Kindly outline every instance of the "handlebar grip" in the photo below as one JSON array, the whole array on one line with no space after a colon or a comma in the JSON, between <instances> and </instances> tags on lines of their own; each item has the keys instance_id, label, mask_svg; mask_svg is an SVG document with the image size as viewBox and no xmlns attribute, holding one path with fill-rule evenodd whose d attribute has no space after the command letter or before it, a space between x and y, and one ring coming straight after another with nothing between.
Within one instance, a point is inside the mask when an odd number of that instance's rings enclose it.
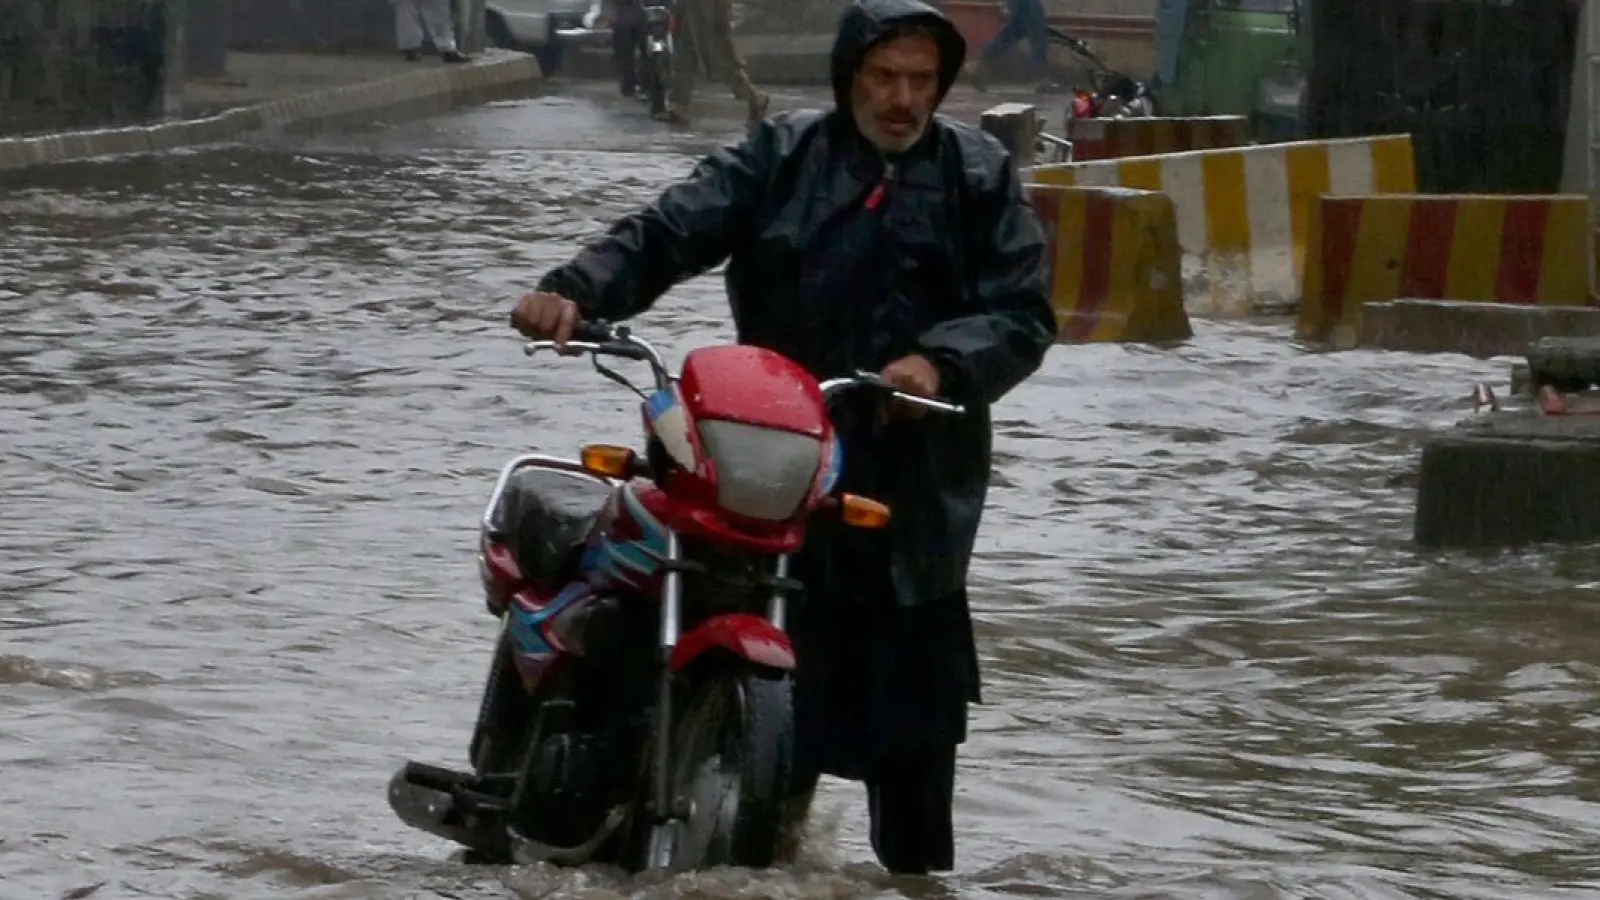
<instances>
[{"instance_id":1,"label":"handlebar grip","mask_svg":"<svg viewBox=\"0 0 1600 900\"><path fill-rule=\"evenodd\" d=\"M603 344L614 340L613 328L605 322L584 320L577 323L574 328L571 339L580 342Z\"/></svg>"}]
</instances>

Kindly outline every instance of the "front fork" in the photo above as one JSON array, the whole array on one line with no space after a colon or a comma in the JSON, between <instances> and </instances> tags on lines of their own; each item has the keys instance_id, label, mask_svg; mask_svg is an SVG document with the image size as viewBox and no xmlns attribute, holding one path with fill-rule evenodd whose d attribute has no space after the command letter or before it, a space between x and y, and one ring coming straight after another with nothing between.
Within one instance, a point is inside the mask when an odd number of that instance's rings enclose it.
<instances>
[{"instance_id":1,"label":"front fork","mask_svg":"<svg viewBox=\"0 0 1600 900\"><path fill-rule=\"evenodd\" d=\"M675 530L669 530L662 586L662 602L658 646L658 697L655 712L654 774L651 810L653 823L647 851L648 868L665 869L670 867L679 829L688 811L679 809L673 796L672 743L674 677L670 662L681 632L684 561L681 539ZM774 573L774 589L768 604L768 619L774 627L783 630L786 612L786 586L790 560L788 554L777 558Z\"/></svg>"}]
</instances>

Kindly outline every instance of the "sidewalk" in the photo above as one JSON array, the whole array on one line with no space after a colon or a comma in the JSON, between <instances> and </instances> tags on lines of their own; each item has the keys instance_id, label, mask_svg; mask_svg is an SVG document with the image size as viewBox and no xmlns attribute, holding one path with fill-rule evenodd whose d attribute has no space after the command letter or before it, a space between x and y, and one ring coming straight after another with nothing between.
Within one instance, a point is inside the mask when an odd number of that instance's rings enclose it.
<instances>
[{"instance_id":1,"label":"sidewalk","mask_svg":"<svg viewBox=\"0 0 1600 900\"><path fill-rule=\"evenodd\" d=\"M533 56L501 50L488 50L463 65L445 65L434 59L412 64L392 55L230 53L225 76L192 80L184 85L182 119L157 124L0 139L0 170L114 155L164 151L180 147L225 142L263 131L302 128L343 120L426 116L455 107L526 94L543 76Z\"/></svg>"}]
</instances>

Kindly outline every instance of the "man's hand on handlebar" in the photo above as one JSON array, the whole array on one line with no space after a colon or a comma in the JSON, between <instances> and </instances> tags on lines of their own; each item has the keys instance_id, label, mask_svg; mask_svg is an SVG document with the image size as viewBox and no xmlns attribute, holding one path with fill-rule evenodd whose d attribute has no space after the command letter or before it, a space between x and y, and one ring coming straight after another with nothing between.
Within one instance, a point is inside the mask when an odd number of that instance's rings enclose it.
<instances>
[{"instance_id":1,"label":"man's hand on handlebar","mask_svg":"<svg viewBox=\"0 0 1600 900\"><path fill-rule=\"evenodd\" d=\"M889 386L904 393L932 399L939 397L941 378L938 369L930 360L920 355L909 355L888 364L879 375ZM895 411L912 418L920 418L927 410L897 402L894 406Z\"/></svg>"},{"instance_id":2,"label":"man's hand on handlebar","mask_svg":"<svg viewBox=\"0 0 1600 900\"><path fill-rule=\"evenodd\" d=\"M532 340L549 339L559 348L563 348L573 337L574 331L581 319L576 303L556 294L545 292L534 292L525 295L518 301L511 313L511 323L514 328Z\"/></svg>"}]
</instances>

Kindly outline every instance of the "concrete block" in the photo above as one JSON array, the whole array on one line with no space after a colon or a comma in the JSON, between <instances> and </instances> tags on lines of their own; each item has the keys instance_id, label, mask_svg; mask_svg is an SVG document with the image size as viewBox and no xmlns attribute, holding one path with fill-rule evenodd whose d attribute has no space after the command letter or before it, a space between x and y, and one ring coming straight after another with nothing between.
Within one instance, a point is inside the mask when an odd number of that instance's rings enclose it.
<instances>
[{"instance_id":1,"label":"concrete block","mask_svg":"<svg viewBox=\"0 0 1600 900\"><path fill-rule=\"evenodd\" d=\"M1198 117L1146 117L1069 119L1064 135L1074 143L1074 160L1079 161L1165 154L1197 150L1235 147L1248 144L1250 136L1249 121L1243 115Z\"/></svg>"},{"instance_id":2,"label":"concrete block","mask_svg":"<svg viewBox=\"0 0 1600 900\"><path fill-rule=\"evenodd\" d=\"M1032 104L1012 103L1000 104L981 113L980 123L983 130L998 139L1010 154L1014 165L1020 168L1030 167L1034 164L1036 142L1039 126L1037 109Z\"/></svg>"},{"instance_id":3,"label":"concrete block","mask_svg":"<svg viewBox=\"0 0 1600 900\"><path fill-rule=\"evenodd\" d=\"M1482 414L1424 443L1414 523L1414 541L1424 547L1480 548L1510 546L1549 541L1586 541L1600 538L1600 416L1546 416L1528 410Z\"/></svg>"},{"instance_id":4,"label":"concrete block","mask_svg":"<svg viewBox=\"0 0 1600 900\"><path fill-rule=\"evenodd\" d=\"M1282 314L1297 309L1303 292L1302 273L1307 247L1314 245L1309 210L1317 198L1333 189L1340 194L1415 193L1416 187L1413 147L1410 135L1389 135L1250 146L1036 166L1029 171L1029 179L1038 183L1093 186L1120 186L1169 193L1176 207L1180 228L1186 299L1190 313L1227 317Z\"/></svg>"},{"instance_id":5,"label":"concrete block","mask_svg":"<svg viewBox=\"0 0 1600 900\"><path fill-rule=\"evenodd\" d=\"M1171 197L1161 193L1117 188L1083 188L1031 185L1026 189L1050 241L1051 295L1058 322L1058 341L1169 342L1192 338L1192 327L1183 305L1178 227Z\"/></svg>"},{"instance_id":6,"label":"concrete block","mask_svg":"<svg viewBox=\"0 0 1600 900\"><path fill-rule=\"evenodd\" d=\"M1525 196L1509 195L1420 195L1393 193L1380 196L1323 196L1312 202L1311 240L1307 246L1297 334L1303 339L1348 344L1366 302L1408 298L1572 306L1586 305L1592 293L1587 197L1576 195Z\"/></svg>"},{"instance_id":7,"label":"concrete block","mask_svg":"<svg viewBox=\"0 0 1600 900\"><path fill-rule=\"evenodd\" d=\"M1563 393L1587 390L1600 384L1600 338L1541 338L1530 347L1526 356L1529 369L1529 386L1533 392L1547 385Z\"/></svg>"},{"instance_id":8,"label":"concrete block","mask_svg":"<svg viewBox=\"0 0 1600 900\"><path fill-rule=\"evenodd\" d=\"M1509 355L1522 356L1536 341L1548 337L1600 337L1600 308L1543 306L1453 301L1403 299L1365 304L1353 347L1427 353L1460 353L1479 358Z\"/></svg>"}]
</instances>

